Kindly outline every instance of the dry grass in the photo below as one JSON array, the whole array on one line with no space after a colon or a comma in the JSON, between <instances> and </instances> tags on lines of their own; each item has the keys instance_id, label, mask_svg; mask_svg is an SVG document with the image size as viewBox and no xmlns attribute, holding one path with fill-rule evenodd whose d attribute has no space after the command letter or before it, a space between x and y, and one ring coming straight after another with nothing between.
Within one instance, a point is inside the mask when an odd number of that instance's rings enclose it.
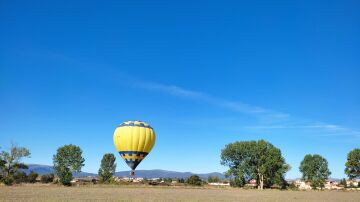
<instances>
[{"instance_id":1,"label":"dry grass","mask_svg":"<svg viewBox=\"0 0 360 202\"><path fill-rule=\"evenodd\" d=\"M137 186L91 186L69 187L65 187L53 185L22 185L20 186L6 187L4 186L0 187L0 201L282 201L360 201L360 192L330 191L290 191L268 190L263 191L251 190L246 190L230 188L201 188L179 187L153 187L147 186L143 187Z\"/></svg>"}]
</instances>

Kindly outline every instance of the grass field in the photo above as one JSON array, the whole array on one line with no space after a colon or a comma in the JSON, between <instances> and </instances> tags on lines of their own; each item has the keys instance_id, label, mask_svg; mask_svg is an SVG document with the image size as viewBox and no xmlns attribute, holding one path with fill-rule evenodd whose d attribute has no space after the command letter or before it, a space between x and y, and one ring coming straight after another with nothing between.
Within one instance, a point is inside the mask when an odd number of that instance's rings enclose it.
<instances>
[{"instance_id":1,"label":"grass field","mask_svg":"<svg viewBox=\"0 0 360 202\"><path fill-rule=\"evenodd\" d=\"M0 201L360 201L360 192L330 191L290 191L268 190L261 191L255 190L246 190L230 188L203 188L181 187L149 187L113 186L91 186L69 187L65 187L53 185L24 185L20 186L6 187L4 186L0 187Z\"/></svg>"}]
</instances>

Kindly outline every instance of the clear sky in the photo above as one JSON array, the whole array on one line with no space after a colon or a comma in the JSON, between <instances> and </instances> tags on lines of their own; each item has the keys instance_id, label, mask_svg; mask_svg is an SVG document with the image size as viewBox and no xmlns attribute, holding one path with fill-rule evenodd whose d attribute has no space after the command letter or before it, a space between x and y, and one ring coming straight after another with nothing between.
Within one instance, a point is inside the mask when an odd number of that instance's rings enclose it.
<instances>
[{"instance_id":1,"label":"clear sky","mask_svg":"<svg viewBox=\"0 0 360 202\"><path fill-rule=\"evenodd\" d=\"M282 150L283 155L292 168L287 174L288 178L300 177L298 167L305 154L320 154L327 159L333 177L344 177L344 165L347 153L360 145L360 23L359 1L165 1L59 1L26 1L2 0L0 7L0 146L7 149L12 141L30 149L33 156L25 162L51 165L53 155L58 147L70 143L81 146L86 161L83 171L97 172L103 153L110 152L116 154L112 139L114 130L121 122L128 120L142 120L151 124L156 131L157 141L150 155L139 165L137 169L161 169L202 173L216 171L223 172L227 168L220 165L220 151L226 144L236 141L266 139ZM129 170L119 157L117 170Z\"/></svg>"}]
</instances>

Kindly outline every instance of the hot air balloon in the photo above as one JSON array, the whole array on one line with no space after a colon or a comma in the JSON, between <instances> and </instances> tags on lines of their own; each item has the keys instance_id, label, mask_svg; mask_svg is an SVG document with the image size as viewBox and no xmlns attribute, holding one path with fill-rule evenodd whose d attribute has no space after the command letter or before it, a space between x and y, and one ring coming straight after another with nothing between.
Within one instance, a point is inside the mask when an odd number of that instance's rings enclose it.
<instances>
[{"instance_id":1,"label":"hot air balloon","mask_svg":"<svg viewBox=\"0 0 360 202\"><path fill-rule=\"evenodd\" d=\"M140 121L126 121L119 125L115 130L113 138L115 146L120 155L127 164L132 170L130 175L134 175L134 172L136 168L140 163L149 153L153 147L155 143L155 133L152 127L148 124L144 122Z\"/></svg>"}]
</instances>

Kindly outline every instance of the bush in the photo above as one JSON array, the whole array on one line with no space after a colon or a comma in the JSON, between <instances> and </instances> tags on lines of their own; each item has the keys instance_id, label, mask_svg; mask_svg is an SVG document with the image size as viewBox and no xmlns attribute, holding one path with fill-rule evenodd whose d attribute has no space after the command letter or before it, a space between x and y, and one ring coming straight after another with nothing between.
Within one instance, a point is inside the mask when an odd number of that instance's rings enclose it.
<instances>
[{"instance_id":1,"label":"bush","mask_svg":"<svg viewBox=\"0 0 360 202\"><path fill-rule=\"evenodd\" d=\"M97 180L96 179L92 179L91 181L93 184L97 184Z\"/></svg>"},{"instance_id":2,"label":"bush","mask_svg":"<svg viewBox=\"0 0 360 202\"><path fill-rule=\"evenodd\" d=\"M191 185L197 186L201 186L202 185L202 181L199 176L195 175L192 175L194 176L190 176L187 180L187 183Z\"/></svg>"},{"instance_id":3,"label":"bush","mask_svg":"<svg viewBox=\"0 0 360 202\"><path fill-rule=\"evenodd\" d=\"M14 180L12 176L7 176L2 179L2 180L5 185L9 186L13 184Z\"/></svg>"},{"instance_id":4,"label":"bush","mask_svg":"<svg viewBox=\"0 0 360 202\"><path fill-rule=\"evenodd\" d=\"M236 176L235 178L230 181L230 186L235 187L244 187L245 183L246 184L245 180L243 176L240 177Z\"/></svg>"},{"instance_id":5,"label":"bush","mask_svg":"<svg viewBox=\"0 0 360 202\"><path fill-rule=\"evenodd\" d=\"M291 190L297 190L298 189L294 183L292 183L288 185L288 188Z\"/></svg>"},{"instance_id":6,"label":"bush","mask_svg":"<svg viewBox=\"0 0 360 202\"><path fill-rule=\"evenodd\" d=\"M31 183L35 183L38 176L38 174L32 171L31 171L28 176L28 182Z\"/></svg>"},{"instance_id":7,"label":"bush","mask_svg":"<svg viewBox=\"0 0 360 202\"><path fill-rule=\"evenodd\" d=\"M14 174L13 179L14 177L14 182L18 184L21 183L26 183L28 180L27 176L25 172L18 172Z\"/></svg>"},{"instance_id":8,"label":"bush","mask_svg":"<svg viewBox=\"0 0 360 202\"><path fill-rule=\"evenodd\" d=\"M163 180L165 181L163 182L170 183L172 182L172 178L164 178Z\"/></svg>"},{"instance_id":9,"label":"bush","mask_svg":"<svg viewBox=\"0 0 360 202\"><path fill-rule=\"evenodd\" d=\"M209 176L208 179L208 183L213 183L220 182L220 181L219 177L215 176Z\"/></svg>"},{"instance_id":10,"label":"bush","mask_svg":"<svg viewBox=\"0 0 360 202\"><path fill-rule=\"evenodd\" d=\"M51 174L42 175L40 181L43 183L49 183L53 182L54 178L54 174L51 173Z\"/></svg>"},{"instance_id":11,"label":"bush","mask_svg":"<svg viewBox=\"0 0 360 202\"><path fill-rule=\"evenodd\" d=\"M185 183L185 180L182 178L180 178L176 180L178 181L176 182L181 183Z\"/></svg>"}]
</instances>

